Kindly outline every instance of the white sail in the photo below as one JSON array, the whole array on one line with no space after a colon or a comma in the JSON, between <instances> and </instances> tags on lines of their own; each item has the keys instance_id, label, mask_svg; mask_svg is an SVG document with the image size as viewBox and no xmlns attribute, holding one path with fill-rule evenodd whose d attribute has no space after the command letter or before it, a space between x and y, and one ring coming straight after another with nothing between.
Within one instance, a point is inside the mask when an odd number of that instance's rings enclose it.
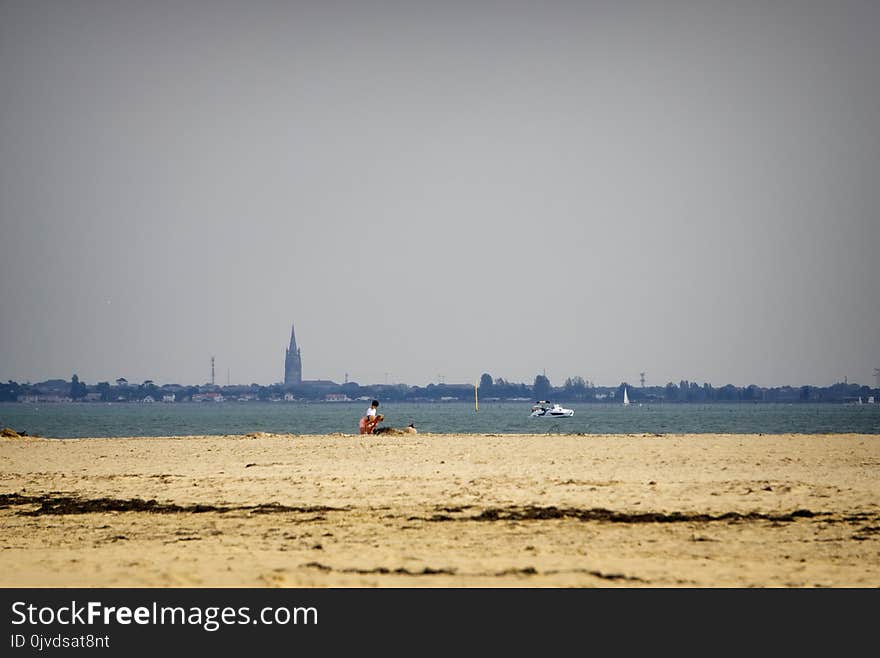
<instances>
[{"instance_id":1,"label":"white sail","mask_svg":"<svg viewBox=\"0 0 880 658\"><path fill-rule=\"evenodd\" d=\"M624 389L623 398L623 404L625 405L629 405L630 403L628 396L627 390L626 386Z\"/></svg>"}]
</instances>

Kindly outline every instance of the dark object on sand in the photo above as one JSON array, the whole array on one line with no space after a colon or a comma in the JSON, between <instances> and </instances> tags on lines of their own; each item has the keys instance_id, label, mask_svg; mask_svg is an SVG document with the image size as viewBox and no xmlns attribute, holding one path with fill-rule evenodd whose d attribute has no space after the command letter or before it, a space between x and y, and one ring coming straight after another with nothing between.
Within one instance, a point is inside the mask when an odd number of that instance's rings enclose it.
<instances>
[{"instance_id":1,"label":"dark object on sand","mask_svg":"<svg viewBox=\"0 0 880 658\"><path fill-rule=\"evenodd\" d=\"M381 427L377 428L372 432L375 434L406 435L407 434L416 434L417 430L412 422L410 425L402 429L390 427Z\"/></svg>"}]
</instances>

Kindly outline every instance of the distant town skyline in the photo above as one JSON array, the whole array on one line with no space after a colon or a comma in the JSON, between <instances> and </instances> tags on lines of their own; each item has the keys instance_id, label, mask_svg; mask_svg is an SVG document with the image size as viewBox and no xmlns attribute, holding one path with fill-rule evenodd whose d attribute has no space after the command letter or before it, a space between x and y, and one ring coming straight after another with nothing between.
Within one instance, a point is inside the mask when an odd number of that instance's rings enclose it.
<instances>
[{"instance_id":1,"label":"distant town skyline","mask_svg":"<svg viewBox=\"0 0 880 658\"><path fill-rule=\"evenodd\" d=\"M827 381L789 381L770 384L763 384L755 380L739 381L721 379L715 380L695 378L684 373L672 378L654 380L647 371L640 371L608 381L600 381L584 373L570 372L556 378L544 368L520 379L509 376L503 369L495 372L484 369L476 371L473 376L455 380L439 373L434 377L423 380L407 381L396 379L387 371L380 380L360 380L351 376L347 369L341 375L321 372L308 372L308 377L304 377L301 347L297 342L295 332L295 323L291 323L289 339L282 359L275 359L281 366L282 376L262 381L251 379L246 381L236 379L229 368L223 366L223 357L206 356L204 378L197 377L191 380L156 377L147 372L132 377L122 374L111 376L84 376L80 373L90 373L89 368L81 368L70 373L57 373L41 377L9 377L0 372L0 381L36 382L60 379L67 381L75 373L81 380L92 384L102 381L114 382L121 378L135 385L149 380L158 384L203 385L212 383L212 376L216 385L249 385L255 383L262 386L277 384L294 385L307 381L332 381L339 384L351 381L364 386L405 384L411 386L424 386L430 384L474 384L486 372L496 379L501 378L510 383L522 383L530 385L538 375L546 375L554 386L559 386L568 378L581 377L599 386L613 387L625 382L634 386L641 385L643 381L647 387L664 386L668 383L678 384L681 380L719 385L775 387L784 386L827 386L838 383L847 383L880 387L880 368L872 368L870 376L862 378L845 375L839 378Z\"/></svg>"},{"instance_id":2,"label":"distant town skyline","mask_svg":"<svg viewBox=\"0 0 880 658\"><path fill-rule=\"evenodd\" d=\"M164 381L151 377L141 379L122 376L111 378L106 377L88 380L75 372L68 376L47 377L42 379L28 378L17 380L11 378L7 380L33 384L59 380L67 382L74 376L79 380L92 386L103 381L112 385L137 386L146 383L158 385L237 387L256 385L261 386L290 386L333 383L338 385L353 383L363 387L382 386L397 386L422 387L431 385L470 386L477 385L486 373L495 381L500 378L508 384L531 386L539 375L547 378L553 387L562 387L567 379L583 379L591 386L602 388L613 388L625 384L635 388L662 388L670 384L677 386L683 382L701 385L708 384L716 387L733 386L744 388L757 385L761 388L800 387L826 387L838 384L847 384L880 388L880 369L875 369L871 380L863 381L847 377L831 382L791 382L775 385L762 385L755 382L710 381L691 378L684 376L659 382L651 382L646 379L647 372L639 372L637 378L622 378L617 381L603 382L590 379L578 374L555 380L542 371L528 378L519 380L484 371L471 380L447 381L443 376L423 382L381 381L359 381L349 378L347 371L342 378L325 377L303 378L301 353L292 328L289 346L285 350L284 375L280 380L265 382L231 380L231 375L227 370L227 377L221 381L214 378L215 358L210 358L209 375L204 381ZM0 382L8 381L0 376Z\"/></svg>"},{"instance_id":3,"label":"distant town skyline","mask_svg":"<svg viewBox=\"0 0 880 658\"><path fill-rule=\"evenodd\" d=\"M404 384L383 384L361 385L355 382L338 383L326 380L305 380L297 384L275 383L264 387L255 383L230 385L165 383L160 385L150 380L138 383L119 378L113 383L107 381L90 384L73 375L70 380L56 379L37 383L0 382L0 403L108 403L267 402L351 402L378 399L388 402L437 402L472 401L476 412L478 402L567 401L592 404L620 400L624 403L741 403L808 404L813 403L875 405L880 397L880 385L873 387L856 383L836 383L829 386L804 385L775 387L720 385L683 380L658 386L650 386L625 382L609 386L586 381L578 376L556 386L541 374L531 384L493 379L485 372L478 384L463 383L449 384L443 383L415 386Z\"/></svg>"},{"instance_id":4,"label":"distant town skyline","mask_svg":"<svg viewBox=\"0 0 880 658\"><path fill-rule=\"evenodd\" d=\"M364 383L474 382L482 374L527 383L543 372L555 385L575 375L606 385L646 378L649 385L686 380L743 386L826 385L845 380L870 384L880 361L880 184L880 3L807 1L792 3L609 2L605 1L375 3L370 0L134 3L47 0L0 5L0 380L35 381L57 378L204 383L214 356L217 382L278 383L292 321L302 350L302 378Z\"/></svg>"}]
</instances>

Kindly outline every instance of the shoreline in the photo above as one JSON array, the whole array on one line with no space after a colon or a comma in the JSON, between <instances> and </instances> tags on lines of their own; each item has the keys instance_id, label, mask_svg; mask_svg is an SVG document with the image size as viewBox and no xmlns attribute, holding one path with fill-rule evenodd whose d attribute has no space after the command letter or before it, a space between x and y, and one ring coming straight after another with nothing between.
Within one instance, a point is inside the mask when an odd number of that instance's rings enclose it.
<instances>
[{"instance_id":1,"label":"shoreline","mask_svg":"<svg viewBox=\"0 0 880 658\"><path fill-rule=\"evenodd\" d=\"M0 435L0 446L4 440L26 440L30 439L56 441L143 440L264 439L279 439L342 438L364 440L386 438L390 436L407 436L411 438L435 438L440 439L453 437L466 438L545 438L550 437L604 439L635 438L701 438L705 437L752 438L814 438L819 437L842 438L861 437L867 439L880 439L880 432L828 431L756 432L590 432L428 432L419 430L415 433L404 432L402 428L393 428L396 432L388 432L377 435L362 435L350 432L305 433L257 431L240 434L231 433L219 434L183 434L83 436L47 436L26 433L15 436Z\"/></svg>"},{"instance_id":2,"label":"shoreline","mask_svg":"<svg viewBox=\"0 0 880 658\"><path fill-rule=\"evenodd\" d=\"M53 439L32 437L0 439L0 511L5 529L0 556L0 587L82 586L86 587L279 586L302 587L815 587L880 587L880 443L873 434L536 434L294 435L255 433L240 435Z\"/></svg>"}]
</instances>

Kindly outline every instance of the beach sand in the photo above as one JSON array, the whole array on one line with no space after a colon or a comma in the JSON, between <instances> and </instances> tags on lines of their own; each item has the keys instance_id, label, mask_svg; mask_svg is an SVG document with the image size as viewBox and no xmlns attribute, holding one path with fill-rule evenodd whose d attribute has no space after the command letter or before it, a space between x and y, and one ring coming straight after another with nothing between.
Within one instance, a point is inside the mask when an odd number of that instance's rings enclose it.
<instances>
[{"instance_id":1,"label":"beach sand","mask_svg":"<svg viewBox=\"0 0 880 658\"><path fill-rule=\"evenodd\" d=\"M303 587L880 587L880 437L871 435L503 435L315 436L257 434L242 436L66 439L0 438L0 587L173 587L284 586Z\"/></svg>"}]
</instances>

